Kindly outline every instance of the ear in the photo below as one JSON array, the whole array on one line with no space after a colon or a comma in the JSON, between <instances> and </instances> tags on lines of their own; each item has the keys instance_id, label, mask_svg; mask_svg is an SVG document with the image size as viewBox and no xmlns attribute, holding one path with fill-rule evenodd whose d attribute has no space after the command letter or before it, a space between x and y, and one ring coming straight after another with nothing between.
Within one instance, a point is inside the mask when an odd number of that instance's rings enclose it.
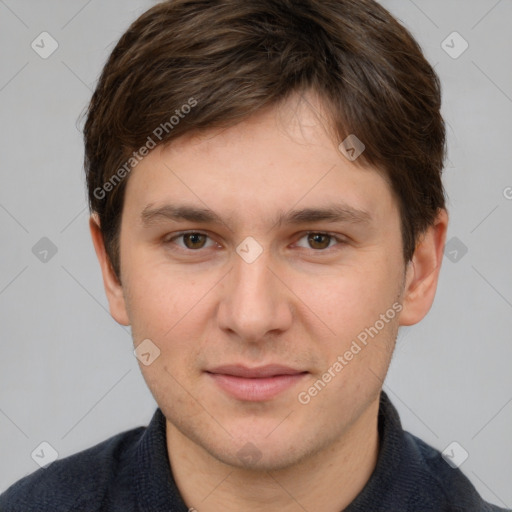
<instances>
[{"instance_id":1,"label":"ear","mask_svg":"<svg viewBox=\"0 0 512 512\"><path fill-rule=\"evenodd\" d=\"M102 273L105 291L109 302L110 312L113 318L119 323L123 325L130 325L130 321L127 312L122 286L117 277L105 249L104 239L100 227L99 219L97 214L92 214L89 220L89 225L92 239L97 257L99 261Z\"/></svg>"},{"instance_id":2,"label":"ear","mask_svg":"<svg viewBox=\"0 0 512 512\"><path fill-rule=\"evenodd\" d=\"M424 318L430 309L434 299L440 272L443 255L448 223L448 214L446 210L441 209L433 225L428 228L418 242L412 259L407 266L405 284L403 292L403 309L400 314L399 325L406 326L416 324Z\"/></svg>"}]
</instances>

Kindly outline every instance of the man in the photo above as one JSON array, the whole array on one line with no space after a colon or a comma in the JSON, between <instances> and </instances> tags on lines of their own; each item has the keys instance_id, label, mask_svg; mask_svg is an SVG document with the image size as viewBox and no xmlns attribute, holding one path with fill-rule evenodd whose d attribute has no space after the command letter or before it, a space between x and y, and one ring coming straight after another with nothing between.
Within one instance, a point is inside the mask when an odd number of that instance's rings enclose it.
<instances>
[{"instance_id":1,"label":"man","mask_svg":"<svg viewBox=\"0 0 512 512\"><path fill-rule=\"evenodd\" d=\"M429 311L435 295L448 222L441 176L446 149L438 78L409 33L386 10L371 0L220 0L212 2L173 0L156 5L136 20L119 41L106 64L90 104L85 127L85 164L91 211L90 228L113 318L123 325L130 325L141 371L159 407L149 426L122 433L92 448L56 462L15 484L0 499L1 511L306 511L488 511L500 509L484 502L461 470L452 468L437 451L401 428L397 412L382 389L400 326L417 324Z\"/></svg>"}]
</instances>

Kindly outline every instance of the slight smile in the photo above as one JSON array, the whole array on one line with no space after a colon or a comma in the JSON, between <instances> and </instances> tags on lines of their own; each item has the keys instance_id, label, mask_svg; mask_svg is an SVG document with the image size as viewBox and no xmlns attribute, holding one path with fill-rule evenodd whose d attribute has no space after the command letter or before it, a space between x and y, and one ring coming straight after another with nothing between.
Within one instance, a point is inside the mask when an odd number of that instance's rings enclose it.
<instances>
[{"instance_id":1,"label":"slight smile","mask_svg":"<svg viewBox=\"0 0 512 512\"><path fill-rule=\"evenodd\" d=\"M250 368L240 365L228 365L215 368L206 372L224 392L239 400L246 401L262 401L269 400L293 386L303 379L309 373L307 372L280 365L271 365L255 368Z\"/></svg>"}]
</instances>

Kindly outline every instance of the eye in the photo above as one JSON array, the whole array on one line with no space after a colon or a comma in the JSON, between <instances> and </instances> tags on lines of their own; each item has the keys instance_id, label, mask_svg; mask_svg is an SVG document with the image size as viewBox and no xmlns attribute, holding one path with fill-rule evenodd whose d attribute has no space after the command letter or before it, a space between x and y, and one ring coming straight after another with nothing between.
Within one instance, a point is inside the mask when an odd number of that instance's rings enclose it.
<instances>
[{"instance_id":1,"label":"eye","mask_svg":"<svg viewBox=\"0 0 512 512\"><path fill-rule=\"evenodd\" d=\"M343 243L343 240L327 233L317 232L310 232L305 235L298 240L297 245L305 248L311 248L317 250L324 250L329 248L338 243ZM302 240L306 240L306 245L301 245L299 242Z\"/></svg>"},{"instance_id":2,"label":"eye","mask_svg":"<svg viewBox=\"0 0 512 512\"><path fill-rule=\"evenodd\" d=\"M191 250L196 250L205 248L210 246L214 244L213 240L209 239L208 235L200 232L187 232L185 233L181 233L174 236L165 240L167 244L173 243L177 245L181 248ZM210 245L207 245L208 241L210 242ZM181 241L182 243L177 242Z\"/></svg>"}]
</instances>

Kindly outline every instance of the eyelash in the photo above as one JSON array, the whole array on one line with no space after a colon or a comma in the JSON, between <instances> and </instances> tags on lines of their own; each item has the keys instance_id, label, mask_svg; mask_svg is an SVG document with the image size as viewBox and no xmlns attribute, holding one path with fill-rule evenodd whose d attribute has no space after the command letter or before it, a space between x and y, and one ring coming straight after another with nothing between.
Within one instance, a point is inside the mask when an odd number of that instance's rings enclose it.
<instances>
[{"instance_id":1,"label":"eyelash","mask_svg":"<svg viewBox=\"0 0 512 512\"><path fill-rule=\"evenodd\" d=\"M347 240L335 235L328 232L316 231L308 231L301 235L301 237L297 240L301 240L306 237L313 234L326 236L333 240L337 242L337 245L346 245ZM166 238L163 242L167 245L173 244L176 239L184 237L184 236L194 234L206 236L210 240L212 240L210 236L207 233L199 231L185 231L176 234L170 238ZM198 249L190 249L186 247L182 247L178 245L179 250L182 250L186 252L200 252L201 250L208 249L208 247L202 247ZM331 246L324 249L318 249L308 248L311 250L317 253L327 252L334 246ZM307 248L301 247L303 249L307 249Z\"/></svg>"}]
</instances>

